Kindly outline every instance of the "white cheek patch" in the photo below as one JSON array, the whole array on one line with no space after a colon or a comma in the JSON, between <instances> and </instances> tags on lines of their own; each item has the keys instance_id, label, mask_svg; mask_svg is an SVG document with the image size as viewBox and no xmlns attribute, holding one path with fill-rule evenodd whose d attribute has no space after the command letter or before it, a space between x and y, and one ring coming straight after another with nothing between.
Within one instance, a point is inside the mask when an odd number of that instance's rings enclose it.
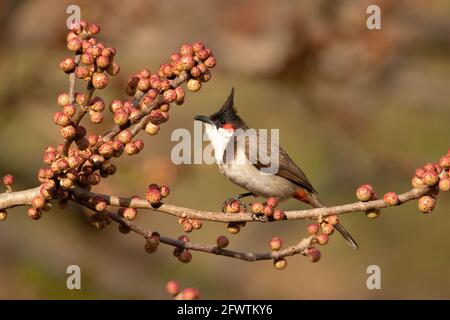
<instances>
[{"instance_id":1,"label":"white cheek patch","mask_svg":"<svg viewBox=\"0 0 450 320\"><path fill-rule=\"evenodd\" d=\"M233 136L234 132L234 130L233 129L229 129L219 128L218 130L219 134L220 134L224 137L229 139Z\"/></svg>"},{"instance_id":2,"label":"white cheek patch","mask_svg":"<svg viewBox=\"0 0 450 320\"><path fill-rule=\"evenodd\" d=\"M205 131L214 149L214 155L217 163L223 163L224 154L228 144L230 140L233 135L233 133L221 128L218 129L214 126L205 122Z\"/></svg>"}]
</instances>

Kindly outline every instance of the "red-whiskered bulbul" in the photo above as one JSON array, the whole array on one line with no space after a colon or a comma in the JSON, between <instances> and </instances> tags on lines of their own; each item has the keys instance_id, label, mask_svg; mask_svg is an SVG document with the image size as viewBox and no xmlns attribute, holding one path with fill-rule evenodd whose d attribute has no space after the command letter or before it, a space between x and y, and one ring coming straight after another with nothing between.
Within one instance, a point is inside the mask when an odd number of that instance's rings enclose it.
<instances>
[{"instance_id":1,"label":"red-whiskered bulbul","mask_svg":"<svg viewBox=\"0 0 450 320\"><path fill-rule=\"evenodd\" d=\"M257 160L249 161L249 143L235 145L234 157L226 161L221 161L224 157L229 143L234 143L233 134L237 129L246 130L250 129L247 125L238 115L234 105L234 89L233 87L226 101L220 110L208 117L203 115L195 116L195 120L202 121L205 125L205 131L212 145L220 171L231 181L250 192L237 195L237 199L252 195L266 198L275 197L280 201L293 198L309 204L314 208L324 207L318 196L318 194L304 173L281 147L271 142L267 142L267 152L279 152L277 173L269 174L260 170L269 166ZM336 224L336 228L352 248L358 249L358 245L341 224ZM244 156L244 162L241 157L237 161L238 156ZM259 142L261 143L260 136L257 132Z\"/></svg>"}]
</instances>

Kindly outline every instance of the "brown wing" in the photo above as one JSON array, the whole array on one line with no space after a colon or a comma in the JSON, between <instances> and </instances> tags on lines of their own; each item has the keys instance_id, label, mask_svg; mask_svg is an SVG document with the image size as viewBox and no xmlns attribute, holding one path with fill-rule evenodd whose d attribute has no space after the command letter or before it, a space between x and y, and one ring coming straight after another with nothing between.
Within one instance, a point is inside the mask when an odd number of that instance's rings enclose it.
<instances>
[{"instance_id":1,"label":"brown wing","mask_svg":"<svg viewBox=\"0 0 450 320\"><path fill-rule=\"evenodd\" d=\"M294 162L284 150L282 147L275 143L271 142L270 137L266 138L262 136L258 136L259 143L267 143L267 152L269 159L271 154L272 150L275 151L279 150L279 165L278 172L275 174L286 179L287 179L296 184L300 187L305 189L317 195L317 192L314 188L309 180L304 173ZM258 152L256 162L252 164L259 169L266 167L266 168L270 167L270 163L264 164L268 161L261 162L260 156ZM250 140L246 138L245 142L246 148L245 147L247 159L249 157L249 146Z\"/></svg>"}]
</instances>

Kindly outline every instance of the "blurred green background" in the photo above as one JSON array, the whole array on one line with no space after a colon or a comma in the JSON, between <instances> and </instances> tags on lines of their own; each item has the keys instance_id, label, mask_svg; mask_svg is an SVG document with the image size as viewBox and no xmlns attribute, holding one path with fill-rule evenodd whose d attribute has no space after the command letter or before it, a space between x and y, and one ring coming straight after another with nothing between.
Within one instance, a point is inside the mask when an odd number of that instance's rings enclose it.
<instances>
[{"instance_id":1,"label":"blurred green background","mask_svg":"<svg viewBox=\"0 0 450 320\"><path fill-rule=\"evenodd\" d=\"M295 161L304 169L326 204L339 204L354 201L355 187L369 181L379 194L394 190L400 192L408 190L415 168L429 161L436 161L450 146L450 58L450 1L268 1L139 1L16 1L0 0L0 25L2 32L0 47L0 174L14 173L18 188L34 187L43 149L46 145L59 143L58 129L52 124L52 114L57 108L55 101L57 94L67 90L67 77L58 68L59 61L70 54L65 50L66 6L77 3L85 20L101 24L100 40L119 50L115 60L121 64L121 74L101 93L106 100L125 97L123 88L128 76L144 67L154 71L183 43L201 39L212 49L218 61L211 81L198 93L189 93L184 106L172 108L170 120L156 137L142 135L147 147L139 156L118 158L118 173L93 190L126 196L144 193L148 183L169 184L172 192L168 201L173 204L207 210L218 210L223 200L242 190L225 180L214 165L173 165L170 159L172 130L182 127L192 131L194 114L211 114L222 104L232 86L236 87L235 103L240 113L250 126L258 128L279 128L281 143ZM27 218L25 208L12 209L6 221L0 224L0 298L12 299L23 298L113 298L166 299L164 284L171 279L177 279L183 287L198 286L204 299L254 299L450 298L449 251L450 195L441 193L435 211L427 216L418 212L415 201L394 209L387 209L373 222L360 213L346 215L341 219L361 246L358 252L351 250L338 235L322 251L322 261L313 265L300 256L288 258L288 269L280 272L274 269L271 261L251 263L194 252L192 262L186 265L175 259L170 248L163 246L153 255L145 254L143 240L134 234L121 235L114 224L105 230L97 230L89 224L82 209L73 204L65 211L54 209L37 222ZM275 234L291 245L305 235L305 220L272 224L250 224L231 238L230 249L267 251L269 239ZM183 233L175 218L142 210L136 222L168 236L176 237ZM226 225L206 222L201 230L190 234L191 240L213 244L218 234L226 234ZM82 290L69 291L66 287L66 267L72 264L80 265L82 272ZM366 9L369 4L379 4L382 14L382 29L371 31L366 28ZM381 290L367 290L368 265L380 265L382 274ZM285 210L303 208L303 204L291 200L282 205ZM107 128L104 124L90 129L99 134Z\"/></svg>"}]
</instances>

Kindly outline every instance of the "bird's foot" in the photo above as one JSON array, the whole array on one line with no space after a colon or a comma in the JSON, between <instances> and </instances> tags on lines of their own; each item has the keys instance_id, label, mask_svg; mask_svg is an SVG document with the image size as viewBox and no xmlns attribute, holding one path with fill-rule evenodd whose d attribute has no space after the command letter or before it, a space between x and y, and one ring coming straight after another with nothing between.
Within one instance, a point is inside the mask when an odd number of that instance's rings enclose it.
<instances>
[{"instance_id":1,"label":"bird's foot","mask_svg":"<svg viewBox=\"0 0 450 320\"><path fill-rule=\"evenodd\" d=\"M254 221L267 222L269 221L269 219L266 215L262 214L252 214L252 218Z\"/></svg>"}]
</instances>

